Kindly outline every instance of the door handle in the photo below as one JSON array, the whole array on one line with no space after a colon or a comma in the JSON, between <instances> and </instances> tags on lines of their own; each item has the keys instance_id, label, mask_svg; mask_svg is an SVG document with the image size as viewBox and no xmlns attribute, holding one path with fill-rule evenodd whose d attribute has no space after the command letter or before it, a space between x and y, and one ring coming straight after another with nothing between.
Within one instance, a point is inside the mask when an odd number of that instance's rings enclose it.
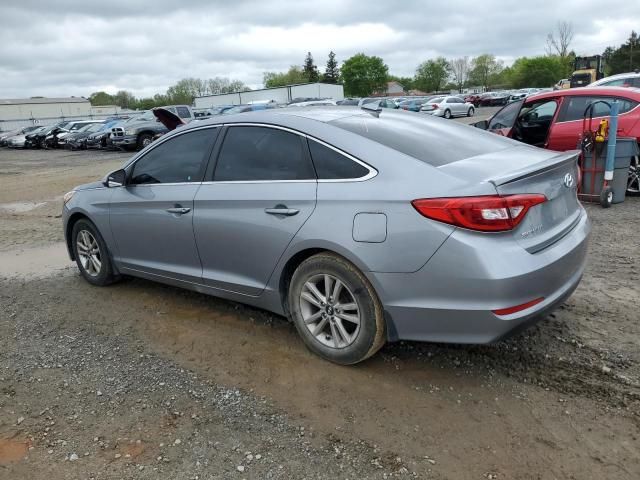
<instances>
[{"instance_id":1,"label":"door handle","mask_svg":"<svg viewBox=\"0 0 640 480\"><path fill-rule=\"evenodd\" d=\"M283 205L278 205L272 208L266 208L265 213L273 215L293 216L299 213L299 209L290 209Z\"/></svg>"},{"instance_id":2,"label":"door handle","mask_svg":"<svg viewBox=\"0 0 640 480\"><path fill-rule=\"evenodd\" d=\"M166 210L168 213L180 215L185 214L191 211L191 208L185 207L173 207L175 208L170 208Z\"/></svg>"}]
</instances>

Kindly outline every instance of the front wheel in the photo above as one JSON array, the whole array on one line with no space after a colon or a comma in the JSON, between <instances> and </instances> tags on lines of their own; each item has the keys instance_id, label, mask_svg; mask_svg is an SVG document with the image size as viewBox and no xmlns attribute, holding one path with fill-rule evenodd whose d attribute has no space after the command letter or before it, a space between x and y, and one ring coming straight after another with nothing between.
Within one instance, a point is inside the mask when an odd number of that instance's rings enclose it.
<instances>
[{"instance_id":1,"label":"front wheel","mask_svg":"<svg viewBox=\"0 0 640 480\"><path fill-rule=\"evenodd\" d=\"M143 133L138 137L137 144L137 149L140 150L148 146L153 141L153 137L151 134L147 133Z\"/></svg>"},{"instance_id":2,"label":"front wheel","mask_svg":"<svg viewBox=\"0 0 640 480\"><path fill-rule=\"evenodd\" d=\"M358 363L373 355L382 347L385 341L385 324L382 305L369 281L355 266L343 258L331 253L321 253L308 258L297 268L292 277L288 293L288 303L290 314L298 332L309 349L325 359L338 364L347 365Z\"/></svg>"},{"instance_id":3,"label":"front wheel","mask_svg":"<svg viewBox=\"0 0 640 480\"><path fill-rule=\"evenodd\" d=\"M72 231L72 246L75 259L81 274L89 283L99 286L104 286L112 283L118 280L118 276L114 273L104 240L93 223L85 219L80 219L74 225Z\"/></svg>"},{"instance_id":4,"label":"front wheel","mask_svg":"<svg viewBox=\"0 0 640 480\"><path fill-rule=\"evenodd\" d=\"M451 117L451 111L449 110L445 110L444 114L444 118L446 119L450 119Z\"/></svg>"},{"instance_id":5,"label":"front wheel","mask_svg":"<svg viewBox=\"0 0 640 480\"><path fill-rule=\"evenodd\" d=\"M474 108L472 107L470 107L467 112L467 116L470 117L472 117L474 114Z\"/></svg>"}]
</instances>

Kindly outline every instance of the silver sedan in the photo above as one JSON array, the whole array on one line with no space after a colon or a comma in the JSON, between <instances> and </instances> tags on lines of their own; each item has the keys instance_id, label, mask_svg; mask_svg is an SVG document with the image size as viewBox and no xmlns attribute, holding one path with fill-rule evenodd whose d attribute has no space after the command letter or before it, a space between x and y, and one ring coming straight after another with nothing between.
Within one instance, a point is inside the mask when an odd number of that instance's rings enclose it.
<instances>
[{"instance_id":1,"label":"silver sedan","mask_svg":"<svg viewBox=\"0 0 640 480\"><path fill-rule=\"evenodd\" d=\"M476 111L474 105L456 96L444 96L442 97L436 97L429 100L422 105L420 112L429 115L443 117L448 119L453 117L466 116L472 117Z\"/></svg>"},{"instance_id":2,"label":"silver sedan","mask_svg":"<svg viewBox=\"0 0 640 480\"><path fill-rule=\"evenodd\" d=\"M354 364L374 354L386 341L407 340L468 343L489 343L542 318L563 303L579 283L585 264L590 223L575 194L578 174L575 152L561 153L531 147L472 127L388 109L345 107L314 107L268 110L216 117L179 128L151 144L101 181L79 186L64 196L63 226L69 252L85 281L102 287L126 275L141 277L260 307L291 318L307 347L325 359L342 364Z\"/></svg>"}]
</instances>

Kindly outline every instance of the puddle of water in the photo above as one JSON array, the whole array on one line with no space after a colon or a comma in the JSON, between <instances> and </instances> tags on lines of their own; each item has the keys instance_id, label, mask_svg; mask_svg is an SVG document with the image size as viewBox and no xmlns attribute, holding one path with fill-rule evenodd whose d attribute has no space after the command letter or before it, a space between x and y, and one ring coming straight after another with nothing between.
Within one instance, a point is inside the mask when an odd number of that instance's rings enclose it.
<instances>
[{"instance_id":1,"label":"puddle of water","mask_svg":"<svg viewBox=\"0 0 640 480\"><path fill-rule=\"evenodd\" d=\"M46 205L47 202L15 202L13 203L8 203L0 204L0 209L5 210L11 213L22 213L30 211L40 207Z\"/></svg>"},{"instance_id":2,"label":"puddle of water","mask_svg":"<svg viewBox=\"0 0 640 480\"><path fill-rule=\"evenodd\" d=\"M23 459L27 454L30 444L28 441L17 441L2 439L0 439L0 465L8 465L6 464L17 462Z\"/></svg>"},{"instance_id":3,"label":"puddle of water","mask_svg":"<svg viewBox=\"0 0 640 480\"><path fill-rule=\"evenodd\" d=\"M31 279L48 277L68 268L73 265L67 254L66 245L63 243L55 243L44 247L26 248L17 249L4 252L0 252L0 277Z\"/></svg>"}]
</instances>

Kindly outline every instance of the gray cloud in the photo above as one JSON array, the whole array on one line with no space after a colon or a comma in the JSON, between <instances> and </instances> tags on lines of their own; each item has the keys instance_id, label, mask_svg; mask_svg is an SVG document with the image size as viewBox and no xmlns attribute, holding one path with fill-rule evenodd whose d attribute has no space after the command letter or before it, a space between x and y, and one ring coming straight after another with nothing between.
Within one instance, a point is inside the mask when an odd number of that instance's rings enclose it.
<instances>
[{"instance_id":1,"label":"gray cloud","mask_svg":"<svg viewBox=\"0 0 640 480\"><path fill-rule=\"evenodd\" d=\"M178 79L190 76L201 77L226 76L239 79L252 86L260 86L263 71L285 70L290 64L301 64L307 51L311 51L322 70L328 52L333 49L341 61L358 52L381 56L395 75L412 75L419 63L438 54L448 57L493 53L509 63L519 56L544 54L546 35L560 19L573 21L575 35L572 48L580 54L600 53L606 46L620 44L640 22L640 4L626 0L611 0L605 5L595 0L540 0L527 2L503 0L431 2L415 0L400 2L329 0L310 2L298 0L251 0L207 2L191 0L112 1L99 3L69 0L48 1L22 0L19 4L2 7L0 24L0 96L5 97L87 95L94 91L126 89L140 96L163 92Z\"/></svg>"}]
</instances>

